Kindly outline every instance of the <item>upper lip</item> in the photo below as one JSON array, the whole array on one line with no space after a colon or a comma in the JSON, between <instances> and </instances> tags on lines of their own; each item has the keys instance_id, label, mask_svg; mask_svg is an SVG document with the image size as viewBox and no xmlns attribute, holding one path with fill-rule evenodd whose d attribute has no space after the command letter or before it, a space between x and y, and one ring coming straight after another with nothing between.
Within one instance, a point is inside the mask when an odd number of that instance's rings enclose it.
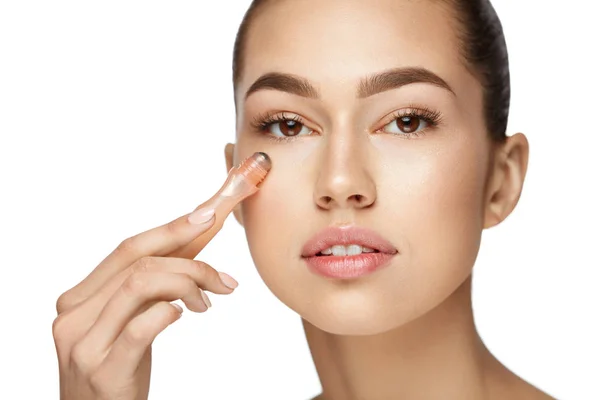
<instances>
[{"instance_id":1,"label":"upper lip","mask_svg":"<svg viewBox=\"0 0 600 400\"><path fill-rule=\"evenodd\" d=\"M311 257L328 248L335 245L349 245L354 244L371 248L383 253L393 254L398 251L391 243L383 238L377 233L371 229L355 226L331 226L324 229L311 238L303 247L302 252L302 257Z\"/></svg>"}]
</instances>

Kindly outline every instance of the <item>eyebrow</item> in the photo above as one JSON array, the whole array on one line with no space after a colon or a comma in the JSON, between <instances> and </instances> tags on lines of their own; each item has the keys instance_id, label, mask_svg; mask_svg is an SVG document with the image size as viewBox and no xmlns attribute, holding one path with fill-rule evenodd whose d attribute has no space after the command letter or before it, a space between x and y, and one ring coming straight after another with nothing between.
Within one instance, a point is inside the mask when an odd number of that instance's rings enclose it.
<instances>
[{"instance_id":1,"label":"eyebrow","mask_svg":"<svg viewBox=\"0 0 600 400\"><path fill-rule=\"evenodd\" d=\"M428 69L421 67L405 67L403 68L395 68L371 75L360 80L357 89L357 97L363 99L385 91L396 89L409 84L418 83L428 83L442 88L450 92L455 95L455 93L446 81ZM272 89L313 99L320 99L319 91L305 78L291 74L275 72L271 72L261 76L250 86L245 95L245 100L252 94L261 90Z\"/></svg>"}]
</instances>

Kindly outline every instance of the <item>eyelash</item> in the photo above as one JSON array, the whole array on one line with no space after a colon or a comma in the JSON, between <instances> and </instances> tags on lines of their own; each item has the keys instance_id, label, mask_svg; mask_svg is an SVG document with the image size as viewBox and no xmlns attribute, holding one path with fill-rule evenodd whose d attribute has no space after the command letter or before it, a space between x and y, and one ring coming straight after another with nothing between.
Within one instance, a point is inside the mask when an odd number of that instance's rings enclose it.
<instances>
[{"instance_id":1,"label":"eyelash","mask_svg":"<svg viewBox=\"0 0 600 400\"><path fill-rule=\"evenodd\" d=\"M268 113L261 114L254 118L250 125L256 130L261 131L265 131L271 124L280 122L290 120L300 123L302 123L302 118L296 114L291 118L285 116L285 113L282 112L274 114L270 114Z\"/></svg>"},{"instance_id":2,"label":"eyelash","mask_svg":"<svg viewBox=\"0 0 600 400\"><path fill-rule=\"evenodd\" d=\"M441 120L441 113L430 109L426 107L422 107L411 105L405 109L397 111L384 123L382 128L378 129L375 133L387 133L382 131L383 127L398 119L406 117L414 117L420 119L431 125L418 131L394 136L400 136L404 138L415 138L424 134L424 132L439 125ZM300 124L304 125L303 118L295 114L291 117L286 116L285 112L281 112L274 114L266 112L255 117L250 124L254 130L265 135L267 139L279 142L297 139L299 136L282 137L270 135L267 130L272 124L287 121L294 121Z\"/></svg>"},{"instance_id":3,"label":"eyelash","mask_svg":"<svg viewBox=\"0 0 600 400\"><path fill-rule=\"evenodd\" d=\"M382 128L378 129L375 133L387 133L382 131L383 127L398 119L406 117L412 117L421 119L430 125L430 126L415 132L407 133L400 135L393 135L408 139L415 138L423 135L430 129L439 126L441 119L441 113L438 111L434 111L427 107L422 107L414 105L411 105L405 109L397 111L384 123Z\"/></svg>"},{"instance_id":4,"label":"eyelash","mask_svg":"<svg viewBox=\"0 0 600 400\"><path fill-rule=\"evenodd\" d=\"M294 121L300 124L304 125L303 118L295 114L293 117L288 117L285 112L280 112L275 114L271 114L268 112L261 114L257 115L250 123L253 129L258 132L265 135L267 139L277 142L281 142L293 140L298 138L299 136L282 137L270 135L268 131L269 126L275 123L279 123L285 121Z\"/></svg>"}]
</instances>

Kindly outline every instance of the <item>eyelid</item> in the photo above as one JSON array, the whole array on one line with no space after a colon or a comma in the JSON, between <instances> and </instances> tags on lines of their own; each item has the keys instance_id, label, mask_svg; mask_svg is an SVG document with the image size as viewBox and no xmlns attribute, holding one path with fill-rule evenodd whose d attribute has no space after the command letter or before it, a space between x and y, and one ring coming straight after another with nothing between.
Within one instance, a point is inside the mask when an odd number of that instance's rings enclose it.
<instances>
[{"instance_id":1,"label":"eyelid","mask_svg":"<svg viewBox=\"0 0 600 400\"><path fill-rule=\"evenodd\" d=\"M263 120L275 120L279 119L294 120L303 125L315 133L320 134L320 129L316 127L310 122L306 123L308 119L297 113L289 111L277 111L271 112L267 111L269 112L262 113L258 115L251 121L251 125L256 129L256 121ZM277 121L273 121L273 123Z\"/></svg>"},{"instance_id":2,"label":"eyelid","mask_svg":"<svg viewBox=\"0 0 600 400\"><path fill-rule=\"evenodd\" d=\"M374 125L377 129L370 129L375 132L379 132L386 126L398 118L408 115L414 115L430 123L434 127L439 125L441 117L441 113L432 110L427 107L422 107L415 105L409 105L409 106L398 109L388 113L384 118Z\"/></svg>"}]
</instances>

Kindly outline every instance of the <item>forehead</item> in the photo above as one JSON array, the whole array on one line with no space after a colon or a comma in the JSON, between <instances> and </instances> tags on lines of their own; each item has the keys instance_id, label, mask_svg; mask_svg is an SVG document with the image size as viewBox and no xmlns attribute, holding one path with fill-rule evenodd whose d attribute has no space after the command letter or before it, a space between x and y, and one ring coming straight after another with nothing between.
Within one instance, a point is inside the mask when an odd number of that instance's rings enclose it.
<instances>
[{"instance_id":1,"label":"forehead","mask_svg":"<svg viewBox=\"0 0 600 400\"><path fill-rule=\"evenodd\" d=\"M450 82L460 86L468 73L462 62L453 17L445 1L435 0L271 0L265 8L261 9L251 24L246 41L244 65L239 87L241 94L262 74L273 71L290 73L305 77L322 87L333 86L343 87L351 85L364 76L392 67L419 66L427 68Z\"/></svg>"}]
</instances>

